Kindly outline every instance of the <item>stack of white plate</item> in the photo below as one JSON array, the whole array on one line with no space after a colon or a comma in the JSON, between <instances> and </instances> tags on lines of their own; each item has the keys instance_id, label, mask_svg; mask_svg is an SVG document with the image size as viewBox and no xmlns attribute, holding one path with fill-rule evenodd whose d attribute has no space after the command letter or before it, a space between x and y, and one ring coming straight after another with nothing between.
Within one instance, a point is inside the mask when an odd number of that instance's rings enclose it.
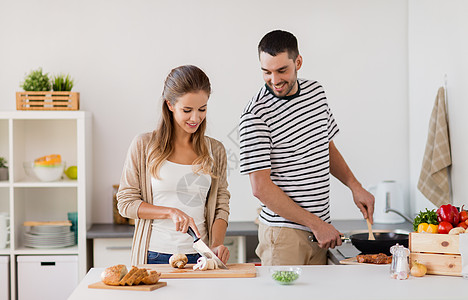
<instances>
[{"instance_id":1,"label":"stack of white plate","mask_svg":"<svg viewBox=\"0 0 468 300\"><path fill-rule=\"evenodd\" d=\"M31 226L30 231L24 233L24 246L28 247L37 248L58 248L71 246L75 244L75 239L74 232L70 231L70 226L54 225L42 225L40 226Z\"/></svg>"}]
</instances>

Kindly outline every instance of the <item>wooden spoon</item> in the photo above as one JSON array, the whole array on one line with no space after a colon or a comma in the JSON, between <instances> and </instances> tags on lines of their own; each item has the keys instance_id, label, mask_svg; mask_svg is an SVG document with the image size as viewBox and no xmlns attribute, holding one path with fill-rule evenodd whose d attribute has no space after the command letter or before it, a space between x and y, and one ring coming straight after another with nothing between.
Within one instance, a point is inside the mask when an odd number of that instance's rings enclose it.
<instances>
[{"instance_id":1,"label":"wooden spoon","mask_svg":"<svg viewBox=\"0 0 468 300\"><path fill-rule=\"evenodd\" d=\"M367 225L369 233L368 240L375 240L374 234L373 233L371 224L368 218L366 218Z\"/></svg>"}]
</instances>

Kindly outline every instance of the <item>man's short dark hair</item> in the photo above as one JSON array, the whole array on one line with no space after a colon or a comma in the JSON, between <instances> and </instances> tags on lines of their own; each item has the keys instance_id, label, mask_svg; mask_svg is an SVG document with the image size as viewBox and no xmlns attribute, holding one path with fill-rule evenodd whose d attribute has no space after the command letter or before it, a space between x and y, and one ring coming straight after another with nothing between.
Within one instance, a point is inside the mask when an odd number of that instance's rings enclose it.
<instances>
[{"instance_id":1,"label":"man's short dark hair","mask_svg":"<svg viewBox=\"0 0 468 300\"><path fill-rule=\"evenodd\" d=\"M261 40L258 46L258 55L262 52L268 53L272 56L276 56L278 54L283 52L287 52L290 59L296 60L299 54L298 47L298 43L296 37L292 34L288 32L280 30L275 30L266 34Z\"/></svg>"}]
</instances>

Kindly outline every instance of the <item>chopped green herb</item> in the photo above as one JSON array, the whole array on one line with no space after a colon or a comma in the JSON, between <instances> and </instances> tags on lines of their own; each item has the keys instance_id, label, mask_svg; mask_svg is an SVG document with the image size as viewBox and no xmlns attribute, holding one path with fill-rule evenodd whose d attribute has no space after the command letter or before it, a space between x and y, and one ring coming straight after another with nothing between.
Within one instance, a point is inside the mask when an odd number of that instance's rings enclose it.
<instances>
[{"instance_id":1,"label":"chopped green herb","mask_svg":"<svg viewBox=\"0 0 468 300\"><path fill-rule=\"evenodd\" d=\"M274 271L276 272L272 273L272 278L279 282L279 283L286 284L292 283L292 282L296 280L299 276L296 272L292 271Z\"/></svg>"},{"instance_id":2,"label":"chopped green herb","mask_svg":"<svg viewBox=\"0 0 468 300\"><path fill-rule=\"evenodd\" d=\"M438 225L439 223L437 219L437 214L434 209L429 211L426 207L426 211L420 211L418 215L415 218L413 223L413 227L414 231L418 231L418 225L421 223L426 223L431 224Z\"/></svg>"}]
</instances>

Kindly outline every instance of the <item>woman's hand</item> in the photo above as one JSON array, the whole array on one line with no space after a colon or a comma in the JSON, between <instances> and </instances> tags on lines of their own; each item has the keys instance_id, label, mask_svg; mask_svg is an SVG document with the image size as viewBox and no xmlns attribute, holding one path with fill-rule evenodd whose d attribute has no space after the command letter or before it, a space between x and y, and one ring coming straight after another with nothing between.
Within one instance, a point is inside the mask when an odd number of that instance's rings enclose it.
<instances>
[{"instance_id":1,"label":"woman's hand","mask_svg":"<svg viewBox=\"0 0 468 300\"><path fill-rule=\"evenodd\" d=\"M189 226L193 229L197 236L197 238L201 236L196 225L195 224L194 219L186 214L180 210L175 208L173 208L171 212L171 218L175 226L176 231L179 231L186 234Z\"/></svg>"},{"instance_id":2,"label":"woman's hand","mask_svg":"<svg viewBox=\"0 0 468 300\"><path fill-rule=\"evenodd\" d=\"M220 246L213 247L211 248L215 255L217 255L220 260L225 264L226 264L230 256L229 249L223 245L218 245Z\"/></svg>"}]
</instances>

